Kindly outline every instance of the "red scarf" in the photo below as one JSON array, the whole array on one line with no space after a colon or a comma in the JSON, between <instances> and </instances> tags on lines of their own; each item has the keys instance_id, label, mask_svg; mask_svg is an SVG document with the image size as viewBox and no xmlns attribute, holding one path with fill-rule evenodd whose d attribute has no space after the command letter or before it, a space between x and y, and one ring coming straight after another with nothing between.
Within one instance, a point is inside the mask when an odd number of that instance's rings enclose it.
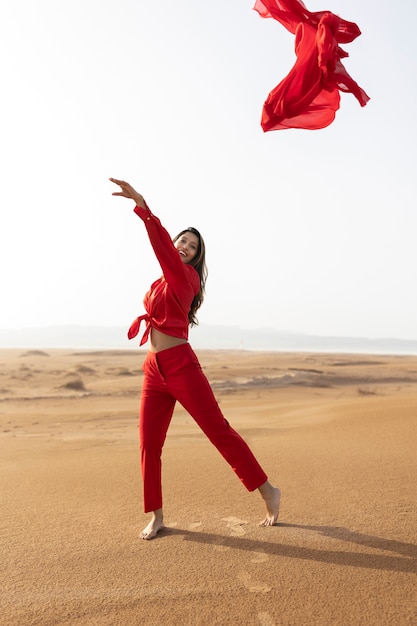
<instances>
[{"instance_id":1,"label":"red scarf","mask_svg":"<svg viewBox=\"0 0 417 626\"><path fill-rule=\"evenodd\" d=\"M309 12L301 0L256 0L254 8L262 17L276 19L295 35L295 50L297 59L291 71L269 94L264 104L261 121L261 125L264 131L277 130L289 128L318 129L328 126L334 119L340 104L340 91L352 93L363 107L370 100L366 93L350 76L340 60L348 55L338 44L349 43L361 34L357 24L342 19L328 11Z\"/></svg>"}]
</instances>

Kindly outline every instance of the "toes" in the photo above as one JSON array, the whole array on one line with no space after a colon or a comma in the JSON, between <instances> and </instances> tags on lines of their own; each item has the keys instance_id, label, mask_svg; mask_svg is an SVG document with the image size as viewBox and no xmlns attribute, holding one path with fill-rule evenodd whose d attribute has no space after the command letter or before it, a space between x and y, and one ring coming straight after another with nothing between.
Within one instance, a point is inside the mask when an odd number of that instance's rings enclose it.
<instances>
[{"instance_id":1,"label":"toes","mask_svg":"<svg viewBox=\"0 0 417 626\"><path fill-rule=\"evenodd\" d=\"M156 536L158 532L164 528L164 526L162 525L155 528L150 527L152 528L147 527L142 531L141 532L139 536L141 539L148 540L152 539Z\"/></svg>"},{"instance_id":2,"label":"toes","mask_svg":"<svg viewBox=\"0 0 417 626\"><path fill-rule=\"evenodd\" d=\"M156 533L148 532L149 533L142 532L140 536L143 540L148 540L152 538Z\"/></svg>"},{"instance_id":3,"label":"toes","mask_svg":"<svg viewBox=\"0 0 417 626\"><path fill-rule=\"evenodd\" d=\"M149 539L152 531L146 527L145 529L141 531L139 537L142 539Z\"/></svg>"}]
</instances>

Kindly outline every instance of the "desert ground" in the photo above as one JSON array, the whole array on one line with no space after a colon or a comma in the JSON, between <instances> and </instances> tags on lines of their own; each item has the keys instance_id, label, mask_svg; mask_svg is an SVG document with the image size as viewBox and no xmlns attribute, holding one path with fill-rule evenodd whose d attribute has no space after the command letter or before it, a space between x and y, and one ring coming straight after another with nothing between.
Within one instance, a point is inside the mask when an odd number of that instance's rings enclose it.
<instances>
[{"instance_id":1,"label":"desert ground","mask_svg":"<svg viewBox=\"0 0 417 626\"><path fill-rule=\"evenodd\" d=\"M248 493L226 463L180 406L174 414L163 454L165 529L149 542L138 538L149 517L143 513L139 462L137 417L145 351L0 350L0 529L1 553L0 624L10 626L43 625L124 626L165 624L183 626L239 625L280 626L412 625L417 623L417 356L399 356L223 351L196 351L227 420L246 439L272 481L283 490L279 524L267 528L259 527L264 511L259 493Z\"/></svg>"}]
</instances>

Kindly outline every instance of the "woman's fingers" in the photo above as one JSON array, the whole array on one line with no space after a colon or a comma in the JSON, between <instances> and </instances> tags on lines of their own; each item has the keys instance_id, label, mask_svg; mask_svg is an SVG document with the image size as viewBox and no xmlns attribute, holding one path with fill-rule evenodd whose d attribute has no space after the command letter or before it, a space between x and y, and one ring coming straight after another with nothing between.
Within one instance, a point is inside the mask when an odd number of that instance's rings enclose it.
<instances>
[{"instance_id":1,"label":"woman's fingers","mask_svg":"<svg viewBox=\"0 0 417 626\"><path fill-rule=\"evenodd\" d=\"M120 196L128 198L133 199L138 205L146 207L143 196L134 189L130 184L125 181L113 178L109 178L110 181L118 185L121 189L121 191L111 193L114 196Z\"/></svg>"},{"instance_id":2,"label":"woman's fingers","mask_svg":"<svg viewBox=\"0 0 417 626\"><path fill-rule=\"evenodd\" d=\"M112 193L113 196L121 196L125 197L132 198L134 193L136 193L132 186L128 183L125 181L113 178L108 179L114 183L118 185L121 189L121 191Z\"/></svg>"}]
</instances>

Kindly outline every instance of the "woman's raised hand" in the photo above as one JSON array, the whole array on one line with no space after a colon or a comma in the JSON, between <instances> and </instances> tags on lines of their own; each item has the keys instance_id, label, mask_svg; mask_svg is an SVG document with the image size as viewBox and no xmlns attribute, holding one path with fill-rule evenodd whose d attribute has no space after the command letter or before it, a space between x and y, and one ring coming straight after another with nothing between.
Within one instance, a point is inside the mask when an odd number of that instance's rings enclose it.
<instances>
[{"instance_id":1,"label":"woman's raised hand","mask_svg":"<svg viewBox=\"0 0 417 626\"><path fill-rule=\"evenodd\" d=\"M143 208L147 208L146 203L142 195L138 192L128 183L124 181L113 178L108 179L120 187L121 191L111 193L114 196L120 196L128 198L133 200L139 206Z\"/></svg>"}]
</instances>

